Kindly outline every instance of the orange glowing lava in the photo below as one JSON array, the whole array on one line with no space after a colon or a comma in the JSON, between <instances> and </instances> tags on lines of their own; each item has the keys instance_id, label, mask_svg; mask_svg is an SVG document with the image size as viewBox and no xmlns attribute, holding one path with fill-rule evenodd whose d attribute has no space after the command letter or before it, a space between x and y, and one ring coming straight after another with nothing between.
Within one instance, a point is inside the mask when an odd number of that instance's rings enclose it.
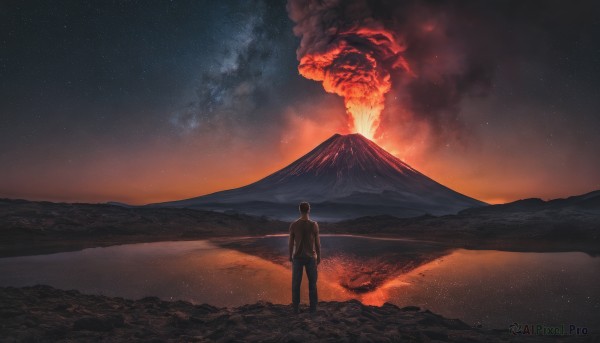
<instances>
[{"instance_id":1,"label":"orange glowing lava","mask_svg":"<svg viewBox=\"0 0 600 343\"><path fill-rule=\"evenodd\" d=\"M408 62L400 55L405 49L394 34L380 26L372 25L376 27L359 27L336 33L331 43L320 49L308 51L299 57L300 63L298 68L301 75L309 79L322 82L325 91L342 96L345 102L345 106L350 120L349 127L353 132L357 132L372 140L380 122L380 116L384 106L384 95L390 91L391 85L390 70L400 68L412 75Z\"/></svg>"}]
</instances>

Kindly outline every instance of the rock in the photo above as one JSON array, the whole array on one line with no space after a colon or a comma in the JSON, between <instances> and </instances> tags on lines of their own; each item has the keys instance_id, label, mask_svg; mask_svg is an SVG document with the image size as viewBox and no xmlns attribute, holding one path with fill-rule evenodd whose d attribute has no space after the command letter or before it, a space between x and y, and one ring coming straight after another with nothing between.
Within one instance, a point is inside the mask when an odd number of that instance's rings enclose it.
<instances>
[{"instance_id":1,"label":"rock","mask_svg":"<svg viewBox=\"0 0 600 343\"><path fill-rule=\"evenodd\" d=\"M374 342L369 336L369 335L363 332L364 333L361 333L357 340L358 343L370 343Z\"/></svg>"},{"instance_id":2,"label":"rock","mask_svg":"<svg viewBox=\"0 0 600 343\"><path fill-rule=\"evenodd\" d=\"M414 306L407 306L400 309L403 311L413 312L420 311L420 307Z\"/></svg>"},{"instance_id":3,"label":"rock","mask_svg":"<svg viewBox=\"0 0 600 343\"><path fill-rule=\"evenodd\" d=\"M444 319L443 322L446 327L453 330L469 330L470 326L463 322L457 319Z\"/></svg>"},{"instance_id":4,"label":"rock","mask_svg":"<svg viewBox=\"0 0 600 343\"><path fill-rule=\"evenodd\" d=\"M354 317L358 316L362 313L362 309L360 303L355 303L351 302L342 308L341 312L347 317Z\"/></svg>"},{"instance_id":5,"label":"rock","mask_svg":"<svg viewBox=\"0 0 600 343\"><path fill-rule=\"evenodd\" d=\"M202 314L213 313L218 311L218 308L207 304L203 304L201 305L196 305L194 309L194 313Z\"/></svg>"},{"instance_id":6,"label":"rock","mask_svg":"<svg viewBox=\"0 0 600 343\"><path fill-rule=\"evenodd\" d=\"M385 302L382 306L381 308L387 308L398 309L398 306L395 305L391 303L387 302Z\"/></svg>"},{"instance_id":7,"label":"rock","mask_svg":"<svg viewBox=\"0 0 600 343\"><path fill-rule=\"evenodd\" d=\"M69 327L62 325L58 325L52 328L51 328L45 332L44 336L48 338L55 339L60 339L65 337L69 331Z\"/></svg>"},{"instance_id":8,"label":"rock","mask_svg":"<svg viewBox=\"0 0 600 343\"><path fill-rule=\"evenodd\" d=\"M423 334L432 339L445 341L448 340L448 336L447 332L440 330L426 330L422 332L424 333Z\"/></svg>"},{"instance_id":9,"label":"rock","mask_svg":"<svg viewBox=\"0 0 600 343\"><path fill-rule=\"evenodd\" d=\"M298 342L298 343L310 341L309 340L306 332L300 329L297 329L293 331L288 333L283 337L283 341L286 342Z\"/></svg>"},{"instance_id":10,"label":"rock","mask_svg":"<svg viewBox=\"0 0 600 343\"><path fill-rule=\"evenodd\" d=\"M144 341L142 342L147 343L166 343L167 341L163 339L155 337Z\"/></svg>"},{"instance_id":11,"label":"rock","mask_svg":"<svg viewBox=\"0 0 600 343\"><path fill-rule=\"evenodd\" d=\"M188 315L180 311L176 311L170 315L170 318L168 322L169 324L170 325L176 328L184 328L190 325L191 323Z\"/></svg>"},{"instance_id":12,"label":"rock","mask_svg":"<svg viewBox=\"0 0 600 343\"><path fill-rule=\"evenodd\" d=\"M442 322L442 320L435 317L429 316L426 317L417 321L420 324L426 326L437 326L441 324Z\"/></svg>"},{"instance_id":13,"label":"rock","mask_svg":"<svg viewBox=\"0 0 600 343\"><path fill-rule=\"evenodd\" d=\"M0 326L0 341L114 341L169 342L173 341L202 342L386 342L410 341L438 342L442 341L463 342L505 342L513 339L507 330L498 331L472 328L459 320L446 318L414 306L409 306L401 309L391 304L380 307L366 306L355 300L342 302L320 302L318 314L309 314L307 306L302 304L300 315L291 314L289 305L260 303L231 308L218 308L207 305L194 305L183 302L170 302L151 297L136 301L95 295L73 294L47 287L0 288L0 313L21 313L13 316L3 316ZM72 311L56 311L58 303L67 305ZM528 337L528 343L541 342L543 337Z\"/></svg>"},{"instance_id":14,"label":"rock","mask_svg":"<svg viewBox=\"0 0 600 343\"><path fill-rule=\"evenodd\" d=\"M77 331L80 330L98 331L101 332L109 331L115 328L124 326L124 320L123 316L119 314L107 316L88 317L84 317L76 320L73 325L73 329Z\"/></svg>"},{"instance_id":15,"label":"rock","mask_svg":"<svg viewBox=\"0 0 600 343\"><path fill-rule=\"evenodd\" d=\"M363 311L362 314L362 316L367 318L372 321L378 322L379 320L379 318L374 315L371 311Z\"/></svg>"},{"instance_id":16,"label":"rock","mask_svg":"<svg viewBox=\"0 0 600 343\"><path fill-rule=\"evenodd\" d=\"M54 308L55 311L66 311L70 306L66 303L59 303L61 304L57 304Z\"/></svg>"},{"instance_id":17,"label":"rock","mask_svg":"<svg viewBox=\"0 0 600 343\"><path fill-rule=\"evenodd\" d=\"M240 325L244 323L244 318L239 314L235 314L230 317L229 316L229 320L230 324L235 325Z\"/></svg>"},{"instance_id":18,"label":"rock","mask_svg":"<svg viewBox=\"0 0 600 343\"><path fill-rule=\"evenodd\" d=\"M140 303L147 303L156 304L161 301L160 300L158 297L152 296L147 296L149 297L145 297L139 300Z\"/></svg>"}]
</instances>

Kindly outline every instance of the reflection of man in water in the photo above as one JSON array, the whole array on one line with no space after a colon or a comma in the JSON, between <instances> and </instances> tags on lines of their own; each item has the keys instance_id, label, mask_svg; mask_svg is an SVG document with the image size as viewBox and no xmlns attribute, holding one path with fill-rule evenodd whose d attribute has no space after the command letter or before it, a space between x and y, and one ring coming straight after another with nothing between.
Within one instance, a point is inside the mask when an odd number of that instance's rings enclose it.
<instances>
[{"instance_id":1,"label":"reflection of man in water","mask_svg":"<svg viewBox=\"0 0 600 343\"><path fill-rule=\"evenodd\" d=\"M300 301L300 287L304 268L306 268L306 272L308 279L309 291L310 309L311 313L316 311L318 299L317 292L317 266L321 260L321 254L319 232L319 228L317 223L309 219L310 205L306 202L302 202L299 206L301 217L290 225L289 234L289 257L292 264L292 302L295 313L298 313L298 309Z\"/></svg>"}]
</instances>

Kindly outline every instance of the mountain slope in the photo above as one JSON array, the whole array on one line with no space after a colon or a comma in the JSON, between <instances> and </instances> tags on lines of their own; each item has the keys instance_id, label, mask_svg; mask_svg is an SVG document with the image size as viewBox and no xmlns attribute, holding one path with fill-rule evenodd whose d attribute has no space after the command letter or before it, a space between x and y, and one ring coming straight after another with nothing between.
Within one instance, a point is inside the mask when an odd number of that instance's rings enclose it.
<instances>
[{"instance_id":1,"label":"mountain slope","mask_svg":"<svg viewBox=\"0 0 600 343\"><path fill-rule=\"evenodd\" d=\"M184 200L151 205L155 206L199 208L224 211L228 210L287 219L296 215L295 207L299 201L309 201L313 206L313 214L318 218L332 220L379 214L388 214L404 217L425 214L446 214L455 213L466 208L485 205L481 202L458 193L436 182L417 171L360 134L341 135L335 134L305 155L286 167L252 184L239 188Z\"/></svg>"}]
</instances>

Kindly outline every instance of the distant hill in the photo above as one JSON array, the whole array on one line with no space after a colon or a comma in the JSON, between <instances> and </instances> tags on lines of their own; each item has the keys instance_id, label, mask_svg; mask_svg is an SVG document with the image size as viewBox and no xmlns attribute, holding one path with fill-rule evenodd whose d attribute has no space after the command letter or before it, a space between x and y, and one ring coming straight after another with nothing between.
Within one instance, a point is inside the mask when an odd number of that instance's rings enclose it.
<instances>
[{"instance_id":1,"label":"distant hill","mask_svg":"<svg viewBox=\"0 0 600 343\"><path fill-rule=\"evenodd\" d=\"M518 200L510 203L467 209L460 212L462 214L504 213L529 212L547 210L576 209L583 210L600 211L600 190L598 190L581 195L560 199L555 199L547 201L537 198L533 198Z\"/></svg>"}]
</instances>

